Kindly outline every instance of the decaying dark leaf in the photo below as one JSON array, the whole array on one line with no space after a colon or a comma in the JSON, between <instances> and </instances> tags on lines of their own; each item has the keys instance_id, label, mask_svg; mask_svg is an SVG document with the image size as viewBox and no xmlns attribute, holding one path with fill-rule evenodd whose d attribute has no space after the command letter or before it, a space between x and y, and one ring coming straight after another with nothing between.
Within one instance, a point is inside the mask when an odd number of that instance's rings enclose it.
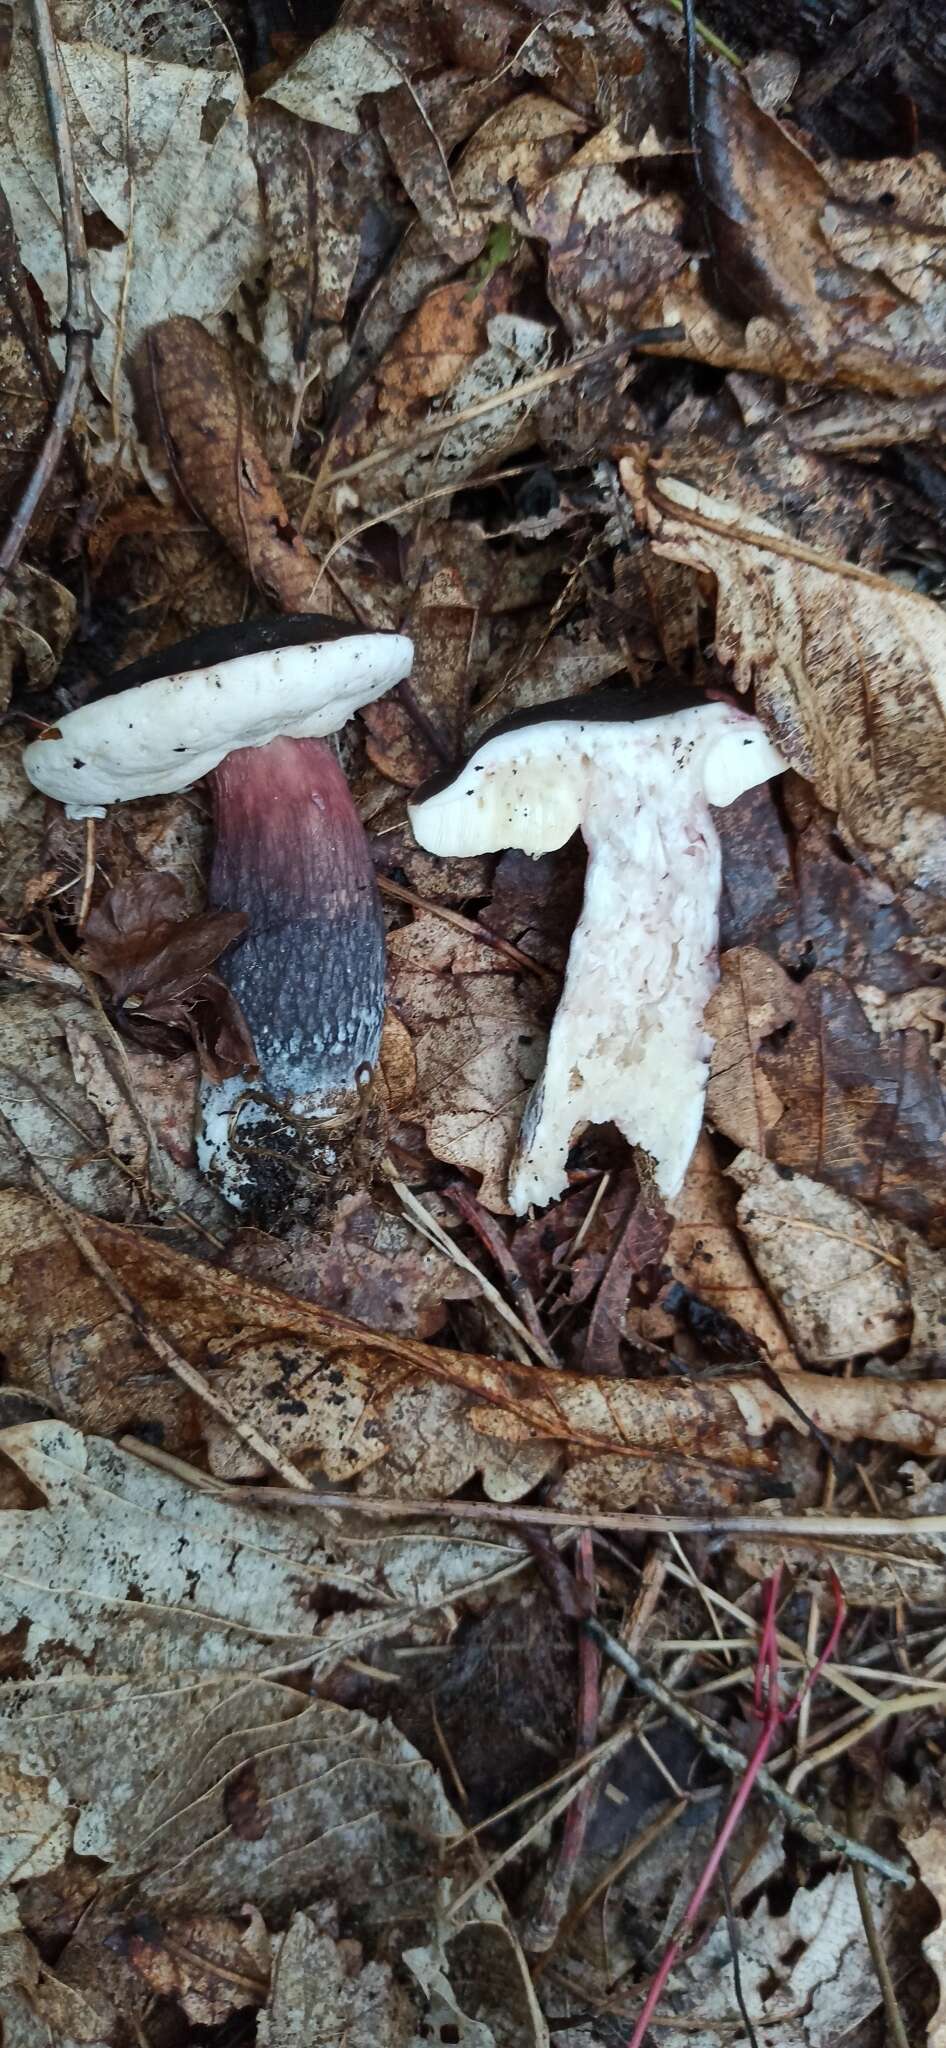
<instances>
[{"instance_id":1,"label":"decaying dark leaf","mask_svg":"<svg viewBox=\"0 0 946 2048\"><path fill-rule=\"evenodd\" d=\"M707 60L699 66L698 145L701 182L708 204L717 290L747 322L746 336L758 363L776 374L803 380L815 377L904 396L943 389L946 371L940 307L943 288L943 173L933 156L887 163L818 166L785 124L763 111L726 66Z\"/></svg>"},{"instance_id":2,"label":"decaying dark leaf","mask_svg":"<svg viewBox=\"0 0 946 2048\"><path fill-rule=\"evenodd\" d=\"M249 403L239 386L229 354L197 320L180 316L150 328L135 364L136 390L143 423L156 461L167 465L183 497L223 538L238 561L244 562L258 588L281 611L308 611L317 567L291 522L256 431Z\"/></svg>"},{"instance_id":3,"label":"decaying dark leaf","mask_svg":"<svg viewBox=\"0 0 946 2048\"><path fill-rule=\"evenodd\" d=\"M253 1232L241 1233L229 1254L234 1270L259 1278L297 1296L353 1316L375 1330L401 1332L427 1341L444 1328L450 1301L466 1299L476 1292L476 1282L393 1211L364 1192L338 1200L329 1237L298 1229L284 1242Z\"/></svg>"},{"instance_id":4,"label":"decaying dark leaf","mask_svg":"<svg viewBox=\"0 0 946 2048\"><path fill-rule=\"evenodd\" d=\"M251 1907L244 1920L206 1914L171 1920L165 1925L148 1915L130 1923L124 1937L126 1958L156 1996L173 2000L196 2026L217 2026L234 2013L264 2003L270 1974L270 1939L260 1913Z\"/></svg>"},{"instance_id":5,"label":"decaying dark leaf","mask_svg":"<svg viewBox=\"0 0 946 2048\"><path fill-rule=\"evenodd\" d=\"M256 1066L255 1050L239 1004L222 979L210 971L212 963L246 931L248 920L242 912L211 911L187 916L183 885L172 875L152 871L110 889L89 914L83 942L83 962L105 981L115 1000L115 1020L130 1039L150 1048L173 1053L193 1042L205 1074L216 1081Z\"/></svg>"}]
</instances>

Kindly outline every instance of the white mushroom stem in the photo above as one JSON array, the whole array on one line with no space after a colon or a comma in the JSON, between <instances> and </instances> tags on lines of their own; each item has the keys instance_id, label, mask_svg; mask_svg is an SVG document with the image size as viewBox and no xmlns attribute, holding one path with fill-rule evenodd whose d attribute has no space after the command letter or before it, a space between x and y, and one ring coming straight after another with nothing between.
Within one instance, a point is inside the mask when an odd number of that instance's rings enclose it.
<instances>
[{"instance_id":1,"label":"white mushroom stem","mask_svg":"<svg viewBox=\"0 0 946 2048\"><path fill-rule=\"evenodd\" d=\"M556 1198L567 1184L567 1159L573 1136L582 1125L613 1122L627 1139L654 1156L658 1188L669 1201L679 1192L700 1128L712 1041L702 1026L704 1009L718 978L717 956L720 846L708 803L694 790L680 808L680 776L671 755L654 746L635 790L622 800L615 791L612 761L604 759L591 769L581 825L589 853L582 912L572 938L564 988L552 1026L544 1070L529 1099L509 1177L509 1202L517 1215Z\"/></svg>"},{"instance_id":2,"label":"white mushroom stem","mask_svg":"<svg viewBox=\"0 0 946 2048\"><path fill-rule=\"evenodd\" d=\"M527 1105L509 1179L509 1200L516 1214L556 1199L566 1185L569 1146L585 1124L613 1122L630 1142L652 1155L658 1188L672 1202L682 1184L702 1119L711 1042L702 1025L704 1007L716 981L720 851L711 812L784 766L758 722L738 707L679 690L645 697L617 688L590 698L550 706L497 726L458 772L432 779L410 805L418 842L431 852L463 856L513 846L534 854L560 847L579 827L590 851L582 913L572 941L564 990L551 1030L546 1065Z\"/></svg>"}]
</instances>

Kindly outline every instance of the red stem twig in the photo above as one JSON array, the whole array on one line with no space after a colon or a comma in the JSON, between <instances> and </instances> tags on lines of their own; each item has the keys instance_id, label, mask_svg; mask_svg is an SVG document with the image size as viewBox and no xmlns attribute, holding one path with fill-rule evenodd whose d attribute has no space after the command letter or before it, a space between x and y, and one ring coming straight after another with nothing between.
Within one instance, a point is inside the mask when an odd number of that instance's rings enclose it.
<instances>
[{"instance_id":1,"label":"red stem twig","mask_svg":"<svg viewBox=\"0 0 946 2048\"><path fill-rule=\"evenodd\" d=\"M754 1787L781 1727L793 1718L836 1646L844 1622L845 1605L839 1582L834 1578L835 1613L829 1637L815 1665L790 1705L782 1708L779 1698L779 1654L776 1626L778 1594L781 1572L780 1565L766 1584L766 1602L755 1677L754 1710L761 1718L761 1730L709 1857L653 1979L627 2047L640 2048L670 1975L681 1956L687 1931L693 1927Z\"/></svg>"},{"instance_id":2,"label":"red stem twig","mask_svg":"<svg viewBox=\"0 0 946 2048\"><path fill-rule=\"evenodd\" d=\"M514 1306L534 1338L547 1365L558 1368L559 1362L549 1344L541 1323L532 1294L499 1227L462 1183L448 1185L444 1192L493 1257L505 1281Z\"/></svg>"},{"instance_id":3,"label":"red stem twig","mask_svg":"<svg viewBox=\"0 0 946 2048\"><path fill-rule=\"evenodd\" d=\"M559 1852L523 1945L532 1952L547 1952L554 1944L567 1909L586 1830L600 1787L595 1775L590 1772L577 1796L567 1810ZM576 1741L576 1754L580 1756L596 1747L600 1704L600 1651L584 1630L579 1637L579 1672ZM594 1602L595 1592L594 1550L591 1532L585 1529L577 1539L576 1578Z\"/></svg>"},{"instance_id":4,"label":"red stem twig","mask_svg":"<svg viewBox=\"0 0 946 2048\"><path fill-rule=\"evenodd\" d=\"M58 466L80 394L90 367L92 342L101 324L95 311L90 286L88 255L58 46L51 22L48 0L28 0L48 122L53 145L62 214L67 276L67 305L62 324L67 340L65 367L57 399L43 443L0 550L0 586L1 590L18 560L34 516Z\"/></svg>"}]
</instances>

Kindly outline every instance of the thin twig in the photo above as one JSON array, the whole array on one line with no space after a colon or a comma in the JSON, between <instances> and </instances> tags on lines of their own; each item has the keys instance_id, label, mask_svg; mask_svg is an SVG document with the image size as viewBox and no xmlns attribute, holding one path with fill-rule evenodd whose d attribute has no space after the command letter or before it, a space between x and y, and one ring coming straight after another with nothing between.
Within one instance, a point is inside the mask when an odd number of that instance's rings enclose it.
<instances>
[{"instance_id":1,"label":"thin twig","mask_svg":"<svg viewBox=\"0 0 946 2048\"><path fill-rule=\"evenodd\" d=\"M669 1533L700 1534L722 1541L745 1535L774 1542L806 1541L819 1548L861 1553L862 1544L849 1542L849 1538L946 1536L946 1513L906 1516L788 1515L691 1516L668 1514L599 1511L586 1505L573 1509L448 1499L364 1496L312 1490L284 1502L294 1507L310 1504L383 1516L432 1516L541 1524L577 1530L585 1526L622 1533L665 1535ZM286 1498L273 1489L240 1487L240 1495L277 1502ZM898 1559L895 1553L881 1553L882 1560L923 1565L942 1573L944 1560ZM864 1555L875 1558L878 1553L868 1550Z\"/></svg>"},{"instance_id":2,"label":"thin twig","mask_svg":"<svg viewBox=\"0 0 946 2048\"><path fill-rule=\"evenodd\" d=\"M27 939L14 934L4 934L0 939L0 973L15 981L57 988L87 999L87 991L80 975L72 968L43 954Z\"/></svg>"},{"instance_id":3,"label":"thin twig","mask_svg":"<svg viewBox=\"0 0 946 2048\"><path fill-rule=\"evenodd\" d=\"M747 1758L721 1736L715 1725L686 1706L660 1680L648 1673L634 1656L604 1630L596 1620L590 1618L582 1624L602 1651L625 1671L640 1692L662 1707L670 1716L681 1724L707 1752L744 1780ZM915 1882L913 1874L902 1865L893 1862L821 1820L814 1809L788 1795L762 1764L755 1771L754 1782L787 1818L794 1829L821 1848L845 1855L851 1862L859 1862L906 1888Z\"/></svg>"},{"instance_id":4,"label":"thin twig","mask_svg":"<svg viewBox=\"0 0 946 2048\"><path fill-rule=\"evenodd\" d=\"M735 1915L729 1870L728 1857L725 1853L720 1862L719 1875L729 1936L734 1993L746 2032L750 2048L759 2048L758 2038L748 2011L742 1979L739 1930Z\"/></svg>"},{"instance_id":5,"label":"thin twig","mask_svg":"<svg viewBox=\"0 0 946 2048\"><path fill-rule=\"evenodd\" d=\"M538 1357L543 1364L555 1364L544 1341L540 1342L507 1303L499 1291L455 1243L433 1215L399 1177L389 1162L384 1161L381 1169L397 1195L408 1218L417 1230L431 1242L455 1264L476 1280L479 1290L496 1310L525 1351L527 1363L530 1353Z\"/></svg>"},{"instance_id":6,"label":"thin twig","mask_svg":"<svg viewBox=\"0 0 946 2048\"><path fill-rule=\"evenodd\" d=\"M0 590L4 586L22 551L31 524L58 465L91 362L92 343L101 326L92 298L85 235L59 51L51 20L48 0L29 0L34 41L54 155L61 208L67 276L67 304L62 326L67 338L65 369L56 402L43 443L0 550Z\"/></svg>"},{"instance_id":7,"label":"thin twig","mask_svg":"<svg viewBox=\"0 0 946 2048\"><path fill-rule=\"evenodd\" d=\"M852 1867L852 1876L866 1940L881 1991L888 2028L894 2048L910 2048L909 2039L904 2025L888 1963L878 1932L865 1872L855 1863ZM855 1821L853 1796L848 1799L848 1826L852 1829Z\"/></svg>"},{"instance_id":8,"label":"thin twig","mask_svg":"<svg viewBox=\"0 0 946 2048\"><path fill-rule=\"evenodd\" d=\"M553 1947L568 1908L574 1877L597 1792L595 1780L589 1775L568 1810L557 1857L546 1882L540 1902L522 1938L526 1951L544 1953ZM579 1638L579 1674L576 1755L585 1756L597 1741L600 1700L600 1652L584 1631ZM579 1539L575 1576L593 1599L595 1591L594 1553L591 1534L586 1529Z\"/></svg>"},{"instance_id":9,"label":"thin twig","mask_svg":"<svg viewBox=\"0 0 946 2048\"><path fill-rule=\"evenodd\" d=\"M84 870L82 892L76 920L77 935L82 936L90 913L96 872L96 818L90 817L85 820L84 849Z\"/></svg>"},{"instance_id":10,"label":"thin twig","mask_svg":"<svg viewBox=\"0 0 946 2048\"><path fill-rule=\"evenodd\" d=\"M686 340L685 329L678 324L672 327L660 327L629 334L616 341L603 344L562 364L531 374L500 392L474 401L455 414L443 413L421 425L406 440L375 448L370 453L335 471L323 469L312 483L309 500L300 525L300 532L306 532L317 498L337 485L411 453L422 444L452 432L459 426L532 396L590 368L632 352L636 348L667 346Z\"/></svg>"},{"instance_id":11,"label":"thin twig","mask_svg":"<svg viewBox=\"0 0 946 2048\"><path fill-rule=\"evenodd\" d=\"M274 1470L289 1487L307 1491L307 1480L298 1467L267 1442L254 1425L239 1417L213 1388L202 1373L181 1356L160 1332L99 1253L80 1218L49 1181L5 1115L0 1110L0 1133L21 1161L33 1187L42 1196L96 1278L123 1311L160 1363L185 1385L264 1462Z\"/></svg>"},{"instance_id":12,"label":"thin twig","mask_svg":"<svg viewBox=\"0 0 946 2048\"><path fill-rule=\"evenodd\" d=\"M510 959L515 965L556 984L561 982L561 975L530 956L513 943L448 906L426 899L410 888L379 873L376 879L380 893L436 917Z\"/></svg>"},{"instance_id":13,"label":"thin twig","mask_svg":"<svg viewBox=\"0 0 946 2048\"><path fill-rule=\"evenodd\" d=\"M557 1368L559 1363L546 1338L530 1291L496 1220L485 1211L464 1183L456 1183L445 1187L444 1192L496 1262L511 1294L521 1308L523 1318L541 1349L541 1355L550 1367Z\"/></svg>"}]
</instances>

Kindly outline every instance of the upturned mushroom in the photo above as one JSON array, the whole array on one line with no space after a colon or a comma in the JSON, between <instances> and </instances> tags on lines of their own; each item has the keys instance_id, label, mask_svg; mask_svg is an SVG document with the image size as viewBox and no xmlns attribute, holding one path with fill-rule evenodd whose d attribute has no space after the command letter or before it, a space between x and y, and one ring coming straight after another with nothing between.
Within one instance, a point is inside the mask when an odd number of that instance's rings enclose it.
<instances>
[{"instance_id":1,"label":"upturned mushroom","mask_svg":"<svg viewBox=\"0 0 946 2048\"><path fill-rule=\"evenodd\" d=\"M233 1206L273 1212L288 1193L285 1154L300 1155L300 1132L311 1150L323 1124L322 1160L331 1163L334 1131L354 1114L377 1059L384 1006L384 930L369 849L341 767L323 738L410 673L412 643L402 635L356 631L336 620L305 614L208 631L116 674L108 693L69 713L25 748L24 765L32 782L78 817L101 816L112 802L184 789L208 776L216 831L209 895L214 906L247 912L250 930L222 959L219 969L242 1006L258 1052L259 1075L203 1084L198 1159Z\"/></svg>"},{"instance_id":2,"label":"upturned mushroom","mask_svg":"<svg viewBox=\"0 0 946 2048\"><path fill-rule=\"evenodd\" d=\"M517 1215L554 1200L566 1186L568 1149L580 1127L610 1122L654 1160L657 1187L669 1203L679 1192L700 1130L712 1043L703 1026L703 1010L716 982L721 856L710 806L723 806L785 766L757 719L735 705L680 688L643 692L616 685L589 696L562 700L505 719L487 732L463 767L435 776L415 793L409 811L418 844L432 853L459 856L516 848L536 856L559 847L579 828L589 851L582 912L571 943L564 987L552 1026L545 1065L527 1103L509 1177L509 1201Z\"/></svg>"}]
</instances>

